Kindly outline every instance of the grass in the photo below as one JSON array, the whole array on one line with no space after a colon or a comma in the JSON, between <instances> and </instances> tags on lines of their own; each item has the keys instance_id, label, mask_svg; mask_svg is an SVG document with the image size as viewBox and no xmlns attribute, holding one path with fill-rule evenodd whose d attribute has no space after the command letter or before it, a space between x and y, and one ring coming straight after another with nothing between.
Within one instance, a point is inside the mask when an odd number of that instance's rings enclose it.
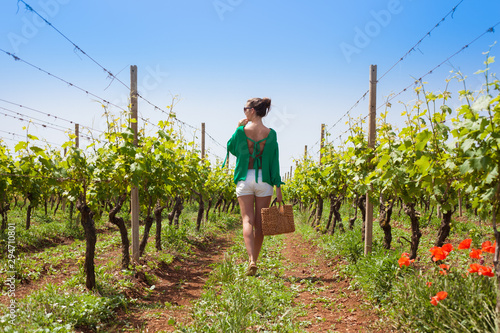
<instances>
[{"instance_id":1,"label":"grass","mask_svg":"<svg viewBox=\"0 0 500 333\"><path fill-rule=\"evenodd\" d=\"M9 315L0 316L0 326L3 332L31 332L35 331L66 332L74 332L74 328L83 327L98 330L102 324L113 317L115 309L122 306L126 303L123 296L117 295L110 297L103 297L95 295L89 292L78 292L65 286L59 287L52 284L47 284L44 289L31 294L18 302L16 315L17 315L15 326L9 323Z\"/></svg>"},{"instance_id":2,"label":"grass","mask_svg":"<svg viewBox=\"0 0 500 333\"><path fill-rule=\"evenodd\" d=\"M247 262L243 239L240 234L234 245L227 254L224 260L216 265L205 287L205 292L197 303L193 307L193 322L189 326L178 326L178 332L238 332L249 331L276 332L303 332L303 327L306 323L294 320L300 310L293 306L293 300L297 294L296 290L285 286L285 281L282 277L285 269L282 265L280 252L282 244L282 237L274 237L267 239L262 250L258 274L255 278L245 276Z\"/></svg>"}]
</instances>

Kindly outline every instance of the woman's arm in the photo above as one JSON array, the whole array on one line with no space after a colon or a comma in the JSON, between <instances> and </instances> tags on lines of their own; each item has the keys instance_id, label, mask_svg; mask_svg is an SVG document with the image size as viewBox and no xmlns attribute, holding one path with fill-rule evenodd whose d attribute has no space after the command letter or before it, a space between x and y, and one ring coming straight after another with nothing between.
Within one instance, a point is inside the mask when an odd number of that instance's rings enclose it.
<instances>
[{"instance_id":1,"label":"woman's arm","mask_svg":"<svg viewBox=\"0 0 500 333\"><path fill-rule=\"evenodd\" d=\"M276 187L276 194L277 200L278 202L282 202L282 196L281 187Z\"/></svg>"},{"instance_id":2,"label":"woman's arm","mask_svg":"<svg viewBox=\"0 0 500 333\"><path fill-rule=\"evenodd\" d=\"M248 119L244 118L245 119L241 119L238 123L238 127L243 126L241 125L246 125L248 123Z\"/></svg>"}]
</instances>

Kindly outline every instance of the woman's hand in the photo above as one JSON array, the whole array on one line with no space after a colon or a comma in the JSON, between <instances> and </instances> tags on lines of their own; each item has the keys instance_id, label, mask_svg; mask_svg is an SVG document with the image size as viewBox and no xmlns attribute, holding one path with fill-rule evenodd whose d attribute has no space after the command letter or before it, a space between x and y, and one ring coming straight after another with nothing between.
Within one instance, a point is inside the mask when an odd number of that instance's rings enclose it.
<instances>
[{"instance_id":1,"label":"woman's hand","mask_svg":"<svg viewBox=\"0 0 500 333\"><path fill-rule=\"evenodd\" d=\"M277 202L282 202L282 194L281 189L282 188L278 187L276 189L276 198Z\"/></svg>"},{"instance_id":2,"label":"woman's hand","mask_svg":"<svg viewBox=\"0 0 500 333\"><path fill-rule=\"evenodd\" d=\"M238 127L246 125L248 123L248 119L244 118L245 119L241 119L238 123Z\"/></svg>"}]
</instances>

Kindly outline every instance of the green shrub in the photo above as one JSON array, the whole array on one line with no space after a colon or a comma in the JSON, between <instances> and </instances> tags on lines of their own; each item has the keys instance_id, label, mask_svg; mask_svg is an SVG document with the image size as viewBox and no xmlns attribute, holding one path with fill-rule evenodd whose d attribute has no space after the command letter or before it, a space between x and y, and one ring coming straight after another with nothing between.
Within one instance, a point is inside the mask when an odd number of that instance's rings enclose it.
<instances>
[{"instance_id":1,"label":"green shrub","mask_svg":"<svg viewBox=\"0 0 500 333\"><path fill-rule=\"evenodd\" d=\"M34 293L21 300L17 304L17 318L15 319L16 325L11 327L9 315L0 316L0 326L3 332L17 332L22 331L29 332L33 331L62 332L74 332L74 328L84 328L97 329L101 323L110 320L114 315L114 310L123 304L124 300L121 296L107 297L99 297L89 292L83 293L77 293L73 291L65 291L52 284L47 284L43 290ZM7 313L2 304L2 313Z\"/></svg>"},{"instance_id":2,"label":"green shrub","mask_svg":"<svg viewBox=\"0 0 500 333\"><path fill-rule=\"evenodd\" d=\"M351 274L355 279L355 284L360 286L369 296L378 302L384 302L390 295L393 283L396 279L401 278L401 272L398 265L398 256L392 251L385 251L383 252L373 252L369 256L363 257L354 264L349 267Z\"/></svg>"}]
</instances>

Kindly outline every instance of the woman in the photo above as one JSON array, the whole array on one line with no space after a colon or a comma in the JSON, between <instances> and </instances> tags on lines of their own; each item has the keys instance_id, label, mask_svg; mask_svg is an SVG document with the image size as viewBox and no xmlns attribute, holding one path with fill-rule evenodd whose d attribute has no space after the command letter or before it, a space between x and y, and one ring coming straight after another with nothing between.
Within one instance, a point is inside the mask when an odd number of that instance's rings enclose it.
<instances>
[{"instance_id":1,"label":"woman","mask_svg":"<svg viewBox=\"0 0 500 333\"><path fill-rule=\"evenodd\" d=\"M282 201L282 197L280 185L282 184L279 167L279 153L276 132L272 129L265 127L261 119L266 116L270 110L271 102L270 98L253 98L248 100L244 109L245 118L239 121L237 129L227 144L228 151L237 157L236 165L234 173L234 181L236 185L236 193L239 202L243 223L243 236L249 259L249 264L246 274L252 276L256 274L257 268L257 261L263 242L261 209L269 207L273 193L273 186L276 186L276 194L278 203Z\"/></svg>"}]
</instances>

